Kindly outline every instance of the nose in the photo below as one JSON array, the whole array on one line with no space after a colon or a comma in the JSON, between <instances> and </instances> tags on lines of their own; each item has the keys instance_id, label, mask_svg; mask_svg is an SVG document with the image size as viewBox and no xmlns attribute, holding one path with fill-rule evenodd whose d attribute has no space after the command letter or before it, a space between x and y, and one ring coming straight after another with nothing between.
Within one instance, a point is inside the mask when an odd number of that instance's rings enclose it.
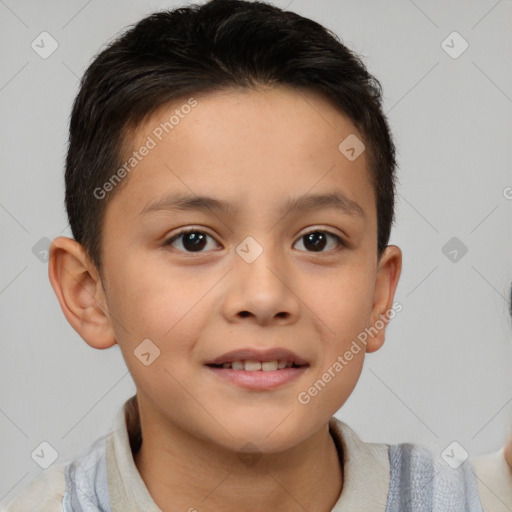
<instances>
[{"instance_id":1,"label":"nose","mask_svg":"<svg viewBox=\"0 0 512 512\"><path fill-rule=\"evenodd\" d=\"M300 300L293 290L292 271L290 265L285 264L284 257L280 258L269 249L264 249L254 261L250 262L237 254L234 260L234 267L228 275L229 280L223 305L223 313L229 322L251 322L261 325L287 325L297 322L300 309Z\"/></svg>"}]
</instances>

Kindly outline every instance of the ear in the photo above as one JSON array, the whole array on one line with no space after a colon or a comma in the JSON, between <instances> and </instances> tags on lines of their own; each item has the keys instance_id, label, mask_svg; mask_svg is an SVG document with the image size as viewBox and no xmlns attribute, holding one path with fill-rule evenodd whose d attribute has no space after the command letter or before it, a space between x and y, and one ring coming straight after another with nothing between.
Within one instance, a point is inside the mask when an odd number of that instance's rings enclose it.
<instances>
[{"instance_id":1,"label":"ear","mask_svg":"<svg viewBox=\"0 0 512 512\"><path fill-rule=\"evenodd\" d=\"M102 349L108 348L117 343L108 312L102 281L96 268L90 260L83 246L73 239L65 237L58 237L51 243L49 258L49 278L62 310L68 321L78 334L93 348Z\"/></svg>"},{"instance_id":2,"label":"ear","mask_svg":"<svg viewBox=\"0 0 512 512\"><path fill-rule=\"evenodd\" d=\"M507 463L511 470L512 470L512 434L510 434L508 440L508 441L504 449L504 453L505 459Z\"/></svg>"},{"instance_id":3,"label":"ear","mask_svg":"<svg viewBox=\"0 0 512 512\"><path fill-rule=\"evenodd\" d=\"M392 309L395 292L400 276L402 265L402 253L399 247L391 245L385 248L378 263L374 297L374 302L371 315L371 323L369 329L369 335L367 339L366 352L371 353L381 348L385 340L385 329L391 317L390 313Z\"/></svg>"}]
</instances>

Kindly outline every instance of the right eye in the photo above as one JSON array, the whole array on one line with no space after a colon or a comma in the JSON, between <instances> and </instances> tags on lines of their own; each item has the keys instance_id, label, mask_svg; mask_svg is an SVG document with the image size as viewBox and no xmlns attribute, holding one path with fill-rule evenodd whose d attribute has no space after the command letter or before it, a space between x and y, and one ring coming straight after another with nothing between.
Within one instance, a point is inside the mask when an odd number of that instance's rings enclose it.
<instances>
[{"instance_id":1,"label":"right eye","mask_svg":"<svg viewBox=\"0 0 512 512\"><path fill-rule=\"evenodd\" d=\"M213 239L210 235L197 229L186 229L188 230L183 230L174 235L164 243L164 246L172 246L176 248L173 244L176 242L180 242L183 248L179 251L196 253L205 252L203 250L207 243L207 238Z\"/></svg>"}]
</instances>

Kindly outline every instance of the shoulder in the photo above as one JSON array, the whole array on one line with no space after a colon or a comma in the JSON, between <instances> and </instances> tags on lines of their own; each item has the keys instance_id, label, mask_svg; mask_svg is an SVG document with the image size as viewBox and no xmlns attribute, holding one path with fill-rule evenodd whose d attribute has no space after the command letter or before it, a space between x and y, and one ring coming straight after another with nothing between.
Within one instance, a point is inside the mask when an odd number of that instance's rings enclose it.
<instances>
[{"instance_id":1,"label":"shoulder","mask_svg":"<svg viewBox=\"0 0 512 512\"><path fill-rule=\"evenodd\" d=\"M62 463L53 465L43 471L7 505L0 505L0 512L57 512L81 510L109 510L108 503L108 491L106 461L106 446L110 435L104 435L85 448L75 459Z\"/></svg>"},{"instance_id":2,"label":"shoulder","mask_svg":"<svg viewBox=\"0 0 512 512\"><path fill-rule=\"evenodd\" d=\"M482 456L473 459L473 464L478 482L478 485L483 507L485 512L509 512L512 508L512 468L507 464L504 453L504 448L499 451Z\"/></svg>"},{"instance_id":3,"label":"shoulder","mask_svg":"<svg viewBox=\"0 0 512 512\"><path fill-rule=\"evenodd\" d=\"M429 450L420 445L404 443L389 446L389 452L391 471L391 478L388 502L388 511L411 510L429 510L439 512L447 510L463 512L467 511L482 512L477 483L473 467L469 461L460 462L456 461L450 466Z\"/></svg>"},{"instance_id":4,"label":"shoulder","mask_svg":"<svg viewBox=\"0 0 512 512\"><path fill-rule=\"evenodd\" d=\"M67 464L54 464L47 469L42 471L35 479L12 500L6 505L0 507L0 512L27 512L37 510L40 512L61 512L62 508L62 502L65 492L66 485L64 471Z\"/></svg>"}]
</instances>

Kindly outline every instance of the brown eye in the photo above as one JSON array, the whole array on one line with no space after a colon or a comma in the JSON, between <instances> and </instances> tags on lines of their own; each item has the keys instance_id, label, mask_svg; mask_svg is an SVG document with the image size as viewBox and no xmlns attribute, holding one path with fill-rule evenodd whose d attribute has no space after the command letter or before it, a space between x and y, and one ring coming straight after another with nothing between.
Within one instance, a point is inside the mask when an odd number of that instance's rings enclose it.
<instances>
[{"instance_id":1,"label":"brown eye","mask_svg":"<svg viewBox=\"0 0 512 512\"><path fill-rule=\"evenodd\" d=\"M208 238L213 238L208 234L198 230L187 230L179 232L170 239L163 244L172 246L176 248L174 245L175 242L181 242L182 249L178 249L184 252L204 252L203 250L208 244Z\"/></svg>"},{"instance_id":2,"label":"brown eye","mask_svg":"<svg viewBox=\"0 0 512 512\"><path fill-rule=\"evenodd\" d=\"M335 240L335 249L337 244L342 246L345 245L343 241L339 236L324 230L315 230L304 235L298 240L303 242L304 246L308 252L328 252L323 250L327 247L329 243L329 237ZM333 249L333 247L331 248L327 250Z\"/></svg>"}]
</instances>

